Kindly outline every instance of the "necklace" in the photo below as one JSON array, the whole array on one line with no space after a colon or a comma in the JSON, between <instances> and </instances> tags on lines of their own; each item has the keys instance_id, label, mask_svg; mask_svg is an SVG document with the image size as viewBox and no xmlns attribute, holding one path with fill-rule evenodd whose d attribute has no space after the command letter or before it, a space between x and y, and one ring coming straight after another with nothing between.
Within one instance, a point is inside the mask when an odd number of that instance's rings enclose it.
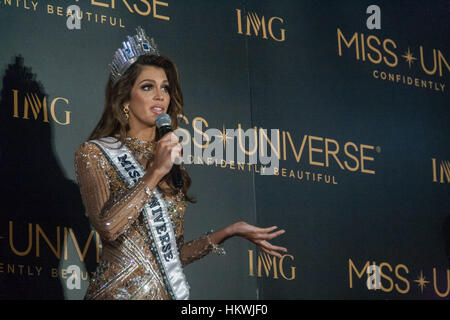
<instances>
[{"instance_id":1,"label":"necklace","mask_svg":"<svg viewBox=\"0 0 450 320\"><path fill-rule=\"evenodd\" d=\"M147 159L151 159L153 151L154 147L154 142L142 140L139 139L134 137L126 137L125 142L126 144L136 155L137 156L147 160Z\"/></svg>"}]
</instances>

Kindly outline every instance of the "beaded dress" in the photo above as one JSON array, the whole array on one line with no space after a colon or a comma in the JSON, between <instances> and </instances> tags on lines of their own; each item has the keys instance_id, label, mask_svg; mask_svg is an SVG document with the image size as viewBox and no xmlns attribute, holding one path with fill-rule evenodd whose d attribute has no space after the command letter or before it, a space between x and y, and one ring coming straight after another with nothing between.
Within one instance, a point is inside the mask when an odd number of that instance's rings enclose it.
<instances>
[{"instance_id":1,"label":"beaded dress","mask_svg":"<svg viewBox=\"0 0 450 320\"><path fill-rule=\"evenodd\" d=\"M152 247L141 211L145 204L149 202L152 197L151 189L141 180L129 189L97 145L90 142L84 142L77 150L75 154L75 167L82 200L91 223L99 234L102 241L102 255L94 275L90 280L85 299L150 299L163 300L171 298L166 286ZM181 262L183 267L211 252L213 248L208 235L202 236L185 244L183 234L186 202L182 193L172 195L162 189L174 227ZM125 143L128 148L145 167L147 161L153 160L154 143L140 140L136 138L127 137Z\"/></svg>"}]
</instances>

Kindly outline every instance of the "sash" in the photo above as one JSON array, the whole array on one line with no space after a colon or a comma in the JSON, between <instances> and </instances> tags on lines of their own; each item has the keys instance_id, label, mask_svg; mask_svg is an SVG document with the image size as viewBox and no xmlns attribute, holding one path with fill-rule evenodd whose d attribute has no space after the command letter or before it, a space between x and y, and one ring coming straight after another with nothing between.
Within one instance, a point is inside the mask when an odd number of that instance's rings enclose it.
<instances>
[{"instance_id":1,"label":"sash","mask_svg":"<svg viewBox=\"0 0 450 320\"><path fill-rule=\"evenodd\" d=\"M187 300L189 297L189 286L185 277L179 256L173 224L165 201L162 193L157 186L153 191L153 199L145 205L141 213L143 215L149 237L152 243L157 260L165 282L172 299L179 300ZM110 137L89 141L99 146L109 161L125 182L130 189L134 185L145 175L145 170L141 164L133 155L125 144L119 150L120 142L116 138Z\"/></svg>"}]
</instances>

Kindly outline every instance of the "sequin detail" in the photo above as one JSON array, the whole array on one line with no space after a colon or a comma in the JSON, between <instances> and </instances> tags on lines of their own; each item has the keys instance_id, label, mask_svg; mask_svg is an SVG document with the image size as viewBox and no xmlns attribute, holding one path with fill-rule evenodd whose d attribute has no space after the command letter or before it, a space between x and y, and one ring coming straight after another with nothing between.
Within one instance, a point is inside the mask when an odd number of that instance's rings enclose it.
<instances>
[{"instance_id":1,"label":"sequin detail","mask_svg":"<svg viewBox=\"0 0 450 320\"><path fill-rule=\"evenodd\" d=\"M77 178L86 212L93 226L100 234L102 241L102 253L100 262L93 277L91 277L85 299L171 299L166 288L149 239L141 212L143 207L152 198L152 193L149 187L141 180L129 189L105 157L102 152L95 144L87 142L79 147L75 155L75 166ZM182 264L184 266L208 254L212 249L206 235L184 244L184 215L186 208L186 204L183 193L175 195L165 195L174 228ZM147 160L152 161L153 144L128 138L125 143L145 167ZM144 156L146 151L141 148L146 143L149 150L146 160Z\"/></svg>"}]
</instances>

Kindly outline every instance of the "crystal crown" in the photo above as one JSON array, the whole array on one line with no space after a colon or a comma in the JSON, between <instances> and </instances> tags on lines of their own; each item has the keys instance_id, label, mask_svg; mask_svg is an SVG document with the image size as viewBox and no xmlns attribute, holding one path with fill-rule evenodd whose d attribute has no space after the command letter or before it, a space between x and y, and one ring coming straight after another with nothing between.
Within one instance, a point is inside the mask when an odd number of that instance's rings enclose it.
<instances>
[{"instance_id":1,"label":"crystal crown","mask_svg":"<svg viewBox=\"0 0 450 320\"><path fill-rule=\"evenodd\" d=\"M111 64L109 64L113 83L116 83L117 81L133 63L137 60L139 56L146 54L152 54L159 55L159 52L153 38L148 38L143 28L139 26L136 28L137 34L131 37L127 35L128 41L123 41L123 48L119 48L115 53Z\"/></svg>"}]
</instances>

